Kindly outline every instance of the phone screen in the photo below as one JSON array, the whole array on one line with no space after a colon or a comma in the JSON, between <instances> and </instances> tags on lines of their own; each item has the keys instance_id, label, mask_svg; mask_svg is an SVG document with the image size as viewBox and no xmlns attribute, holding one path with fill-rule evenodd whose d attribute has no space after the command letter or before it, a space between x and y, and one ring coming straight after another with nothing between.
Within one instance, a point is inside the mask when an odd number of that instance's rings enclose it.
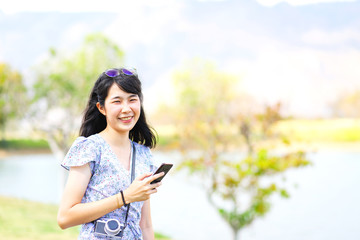
<instances>
[{"instance_id":1,"label":"phone screen","mask_svg":"<svg viewBox=\"0 0 360 240\"><path fill-rule=\"evenodd\" d=\"M153 175L163 172L164 172L164 175L163 176L156 179L151 182L151 184L159 182L163 179L170 169L172 168L173 164L169 164L163 163L156 171Z\"/></svg>"}]
</instances>

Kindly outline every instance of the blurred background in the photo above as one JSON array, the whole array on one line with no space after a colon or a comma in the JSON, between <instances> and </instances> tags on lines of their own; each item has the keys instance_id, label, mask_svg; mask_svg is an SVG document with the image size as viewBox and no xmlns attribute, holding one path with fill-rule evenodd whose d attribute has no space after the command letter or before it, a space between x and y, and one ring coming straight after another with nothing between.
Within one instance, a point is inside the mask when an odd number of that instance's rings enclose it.
<instances>
[{"instance_id":1,"label":"blurred background","mask_svg":"<svg viewBox=\"0 0 360 240\"><path fill-rule=\"evenodd\" d=\"M107 68L124 66L136 68L143 84L144 106L150 123L157 131L159 143L153 153L156 163L171 162L176 165L152 200L152 217L157 239L185 240L190 239L311 239L360 239L360 199L360 55L360 0L184 0L124 1L120 0L86 1L34 1L11 0L0 5L0 239L77 239L78 227L61 231L56 223L56 211L67 174L60 166L60 162L77 136L82 114L91 88L99 75Z\"/></svg>"}]
</instances>

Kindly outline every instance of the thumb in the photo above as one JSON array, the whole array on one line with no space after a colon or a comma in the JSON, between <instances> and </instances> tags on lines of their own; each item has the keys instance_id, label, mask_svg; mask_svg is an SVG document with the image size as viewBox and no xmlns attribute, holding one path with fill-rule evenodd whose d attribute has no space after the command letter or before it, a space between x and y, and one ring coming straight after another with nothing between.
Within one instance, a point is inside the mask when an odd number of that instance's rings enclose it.
<instances>
[{"instance_id":1,"label":"thumb","mask_svg":"<svg viewBox=\"0 0 360 240\"><path fill-rule=\"evenodd\" d=\"M141 181L148 177L152 175L152 173L150 172L146 173L145 173L136 178L137 180Z\"/></svg>"}]
</instances>

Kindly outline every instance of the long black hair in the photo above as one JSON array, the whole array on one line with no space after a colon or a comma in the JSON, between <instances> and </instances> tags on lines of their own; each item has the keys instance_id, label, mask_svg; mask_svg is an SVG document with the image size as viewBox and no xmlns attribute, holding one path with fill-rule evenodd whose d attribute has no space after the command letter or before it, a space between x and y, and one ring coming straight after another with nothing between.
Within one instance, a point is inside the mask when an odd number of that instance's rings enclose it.
<instances>
[{"instance_id":1,"label":"long black hair","mask_svg":"<svg viewBox=\"0 0 360 240\"><path fill-rule=\"evenodd\" d=\"M99 77L95 83L90 95L87 106L85 110L79 134L81 136L87 137L100 132L106 128L107 124L106 118L98 109L96 105L98 101L103 107L107 96L110 88L114 83L121 89L126 92L138 95L140 99L141 105L140 115L138 120L134 127L130 131L129 136L131 140L140 144L153 148L156 146L156 137L154 129L148 125L143 107L143 97L141 83L137 75L135 74L129 75L125 74L119 69L120 74L115 77L109 77L103 72Z\"/></svg>"}]
</instances>

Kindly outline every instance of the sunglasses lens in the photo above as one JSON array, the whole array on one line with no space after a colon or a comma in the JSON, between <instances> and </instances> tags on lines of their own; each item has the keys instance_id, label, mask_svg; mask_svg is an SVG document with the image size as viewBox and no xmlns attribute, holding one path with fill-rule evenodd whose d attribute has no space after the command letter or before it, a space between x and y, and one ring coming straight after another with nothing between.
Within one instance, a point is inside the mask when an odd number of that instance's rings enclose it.
<instances>
[{"instance_id":1,"label":"sunglasses lens","mask_svg":"<svg viewBox=\"0 0 360 240\"><path fill-rule=\"evenodd\" d=\"M124 74L129 76L136 75L136 70L134 69L133 71L123 68L119 69L113 68L114 69L109 69L105 71L105 74L109 77L115 77L119 76L121 72Z\"/></svg>"},{"instance_id":2,"label":"sunglasses lens","mask_svg":"<svg viewBox=\"0 0 360 240\"><path fill-rule=\"evenodd\" d=\"M130 71L124 68L123 67L122 71L125 75L129 75L129 76L133 75L133 72Z\"/></svg>"},{"instance_id":3,"label":"sunglasses lens","mask_svg":"<svg viewBox=\"0 0 360 240\"><path fill-rule=\"evenodd\" d=\"M120 74L119 70L115 69L110 69L106 71L105 74L110 77L115 77L119 75Z\"/></svg>"}]
</instances>

